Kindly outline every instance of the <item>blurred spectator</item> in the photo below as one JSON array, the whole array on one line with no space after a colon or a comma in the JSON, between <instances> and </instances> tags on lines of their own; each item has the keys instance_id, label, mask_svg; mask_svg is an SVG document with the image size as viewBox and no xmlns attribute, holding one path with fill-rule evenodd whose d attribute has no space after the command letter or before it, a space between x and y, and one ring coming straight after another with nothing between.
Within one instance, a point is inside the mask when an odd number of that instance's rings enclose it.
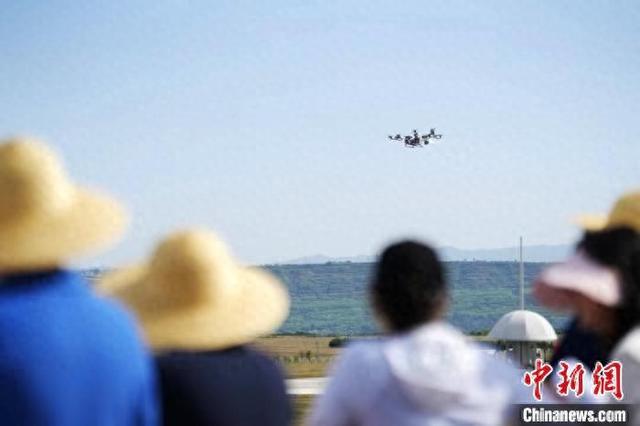
<instances>
[{"instance_id":1,"label":"blurred spectator","mask_svg":"<svg viewBox=\"0 0 640 426\"><path fill-rule=\"evenodd\" d=\"M0 143L0 424L5 425L48 425L71 426L96 425L157 425L156 403L152 367L131 318L117 306L94 296L81 275L63 269L66 262L88 251L108 244L121 235L126 221L124 212L116 202L104 196L75 186L66 176L58 160L47 147L38 142L11 138Z\"/></svg>"},{"instance_id":2,"label":"blurred spectator","mask_svg":"<svg viewBox=\"0 0 640 426\"><path fill-rule=\"evenodd\" d=\"M245 346L258 336L275 331L287 317L289 302L287 290L273 277L262 270L239 267L229 255L225 246L214 234L206 231L185 231L173 234L160 243L148 264L119 271L106 277L101 285L103 291L116 297L132 308L139 318L149 343L155 351L161 386L165 425L246 425L281 426L290 423L291 414L282 374L273 361Z\"/></svg>"},{"instance_id":3,"label":"blurred spectator","mask_svg":"<svg viewBox=\"0 0 640 426\"><path fill-rule=\"evenodd\" d=\"M541 274L535 287L535 293L542 303L550 307L574 313L579 327L594 336L602 346L595 351L605 351L607 358L598 360L605 364L610 360L623 360L623 382L625 397L624 402L636 404L640 402L640 192L626 194L617 202L609 216L601 220L590 219L585 223L587 231L575 255L563 263L550 267ZM587 346L573 345L569 351L566 343L560 356L583 359L584 352L594 351Z\"/></svg>"},{"instance_id":4,"label":"blurred spectator","mask_svg":"<svg viewBox=\"0 0 640 426\"><path fill-rule=\"evenodd\" d=\"M597 361L603 362L608 360L610 356L610 352L612 348L611 343L608 339L603 338L596 333L583 327L578 319L574 318L565 331L562 339L555 350L551 361L551 365L556 368L561 360L571 358L575 359L591 369L592 369Z\"/></svg>"},{"instance_id":5,"label":"blurred spectator","mask_svg":"<svg viewBox=\"0 0 640 426\"><path fill-rule=\"evenodd\" d=\"M316 403L310 422L312 426L353 425L480 424L493 425L504 424L511 419L513 402L530 402L531 392L522 385L520 375L503 362L486 354L459 331L442 320L447 308L448 291L441 264L432 248L416 242L403 242L388 247L381 256L371 288L372 303L380 321L390 336L377 341L355 343L347 348L338 361L326 391Z\"/></svg>"}]
</instances>

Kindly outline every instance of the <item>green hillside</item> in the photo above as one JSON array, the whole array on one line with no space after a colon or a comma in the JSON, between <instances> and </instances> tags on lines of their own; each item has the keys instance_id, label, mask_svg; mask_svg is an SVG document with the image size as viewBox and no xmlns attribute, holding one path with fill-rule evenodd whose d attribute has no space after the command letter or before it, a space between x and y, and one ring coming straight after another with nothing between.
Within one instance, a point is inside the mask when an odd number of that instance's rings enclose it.
<instances>
[{"instance_id":1,"label":"green hillside","mask_svg":"<svg viewBox=\"0 0 640 426\"><path fill-rule=\"evenodd\" d=\"M289 289L292 299L291 315L281 329L280 333L307 333L331 335L353 335L372 334L378 332L368 307L366 290L373 264L363 263L332 263L317 265L273 265L267 267L284 281ZM447 277L452 288L451 306L449 317L452 322L467 332L487 331L503 314L519 307L518 264L513 262L446 262ZM541 309L530 296L530 286L534 278L547 264L528 262L525 266L525 298L526 308L539 312L551 321L556 328L561 328L567 318Z\"/></svg>"}]
</instances>

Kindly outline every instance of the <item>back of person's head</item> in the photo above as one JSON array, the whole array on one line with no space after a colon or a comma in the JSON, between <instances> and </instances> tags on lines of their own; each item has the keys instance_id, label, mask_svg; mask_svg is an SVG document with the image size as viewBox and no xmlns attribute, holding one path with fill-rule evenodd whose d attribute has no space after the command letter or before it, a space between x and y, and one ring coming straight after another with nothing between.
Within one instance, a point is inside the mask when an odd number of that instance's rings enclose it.
<instances>
[{"instance_id":1,"label":"back of person's head","mask_svg":"<svg viewBox=\"0 0 640 426\"><path fill-rule=\"evenodd\" d=\"M409 330L432 320L439 318L443 313L447 297L447 287L442 266L435 251L430 247L424 244L412 241L404 241L392 245L386 248L379 259L371 287L372 300L375 308L385 324L393 332L400 332Z\"/></svg>"},{"instance_id":2,"label":"back of person's head","mask_svg":"<svg viewBox=\"0 0 640 426\"><path fill-rule=\"evenodd\" d=\"M618 313L618 334L623 335L631 328L640 323L640 234L629 227L617 227L593 232L586 232L583 238L578 245L578 250L582 250L588 257L601 265L615 270L620 280L622 293L622 298Z\"/></svg>"}]
</instances>

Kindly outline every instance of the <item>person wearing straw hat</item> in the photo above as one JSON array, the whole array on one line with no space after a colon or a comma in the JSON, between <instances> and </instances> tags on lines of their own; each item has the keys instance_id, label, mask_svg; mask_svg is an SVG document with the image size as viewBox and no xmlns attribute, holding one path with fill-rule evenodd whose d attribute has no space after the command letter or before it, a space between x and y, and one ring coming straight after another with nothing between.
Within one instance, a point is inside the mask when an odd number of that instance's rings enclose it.
<instances>
[{"instance_id":1,"label":"person wearing straw hat","mask_svg":"<svg viewBox=\"0 0 640 426\"><path fill-rule=\"evenodd\" d=\"M280 282L263 270L239 266L229 253L224 243L212 232L198 229L175 232L160 242L150 260L144 264L122 269L104 277L99 287L104 294L119 299L137 315L148 342L155 352L162 396L164 425L285 425L290 422L291 414L282 375L275 362L246 346L257 337L275 331L286 319L289 307L288 293Z\"/></svg>"},{"instance_id":2,"label":"person wearing straw hat","mask_svg":"<svg viewBox=\"0 0 640 426\"><path fill-rule=\"evenodd\" d=\"M574 255L564 262L545 269L537 279L534 288L534 293L541 302L548 307L573 313L580 327L596 335L603 346L606 358L597 360L604 364L611 360L618 360L623 362L623 384L625 396L624 403L640 404L640 191L626 194L618 200L607 217L587 216L579 219L585 230L585 234ZM569 333L565 338L572 350L561 349L562 356L581 359L591 348L570 343L576 338ZM586 365L593 370L594 364ZM640 416L635 418L640 423Z\"/></svg>"},{"instance_id":3,"label":"person wearing straw hat","mask_svg":"<svg viewBox=\"0 0 640 426\"><path fill-rule=\"evenodd\" d=\"M56 155L42 142L23 138L12 138L0 142L0 422L4 425L50 425L73 426L96 425L156 425L158 420L153 369L132 318L120 307L93 294L87 282L78 274L64 269L68 262L112 243L123 233L127 217L118 203L101 193L77 186L70 181Z\"/></svg>"}]
</instances>

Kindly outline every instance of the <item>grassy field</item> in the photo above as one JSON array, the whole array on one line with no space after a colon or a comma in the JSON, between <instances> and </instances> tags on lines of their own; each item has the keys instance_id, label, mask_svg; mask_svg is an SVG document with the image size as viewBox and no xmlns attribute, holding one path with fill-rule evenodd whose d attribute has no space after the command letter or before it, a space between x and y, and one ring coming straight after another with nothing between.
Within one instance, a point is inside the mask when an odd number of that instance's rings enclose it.
<instances>
[{"instance_id":1,"label":"grassy field","mask_svg":"<svg viewBox=\"0 0 640 426\"><path fill-rule=\"evenodd\" d=\"M327 370L334 357L339 353L339 349L329 347L329 342L332 338L328 337L294 336L275 336L262 338L257 340L254 345L260 350L268 354L274 359L279 362L288 378L322 377L326 375Z\"/></svg>"},{"instance_id":2,"label":"grassy field","mask_svg":"<svg viewBox=\"0 0 640 426\"><path fill-rule=\"evenodd\" d=\"M279 362L288 378L324 377L331 362L338 354L340 349L329 347L330 337L294 336L275 336L258 339L253 345ZM291 400L294 414L294 426L302 426L307 415L313 403L314 396L308 395L293 396Z\"/></svg>"}]
</instances>

